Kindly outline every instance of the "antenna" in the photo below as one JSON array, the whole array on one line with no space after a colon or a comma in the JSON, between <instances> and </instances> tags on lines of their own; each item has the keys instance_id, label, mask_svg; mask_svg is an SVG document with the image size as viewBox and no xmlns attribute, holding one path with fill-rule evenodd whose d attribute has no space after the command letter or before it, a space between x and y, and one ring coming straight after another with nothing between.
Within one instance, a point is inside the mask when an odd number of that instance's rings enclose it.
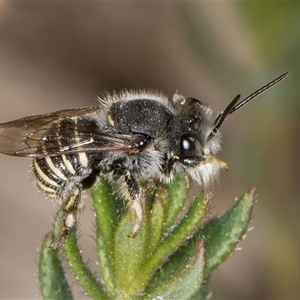
<instances>
[{"instance_id":1,"label":"antenna","mask_svg":"<svg viewBox=\"0 0 300 300\"><path fill-rule=\"evenodd\" d=\"M239 109L244 106L252 100L278 83L288 76L288 71L265 85L256 91L251 94L247 97L238 103L239 97L240 99L240 95L237 95L229 104L225 109L223 112L219 113L219 114L216 119L214 125L214 127L209 137L210 138L216 134L218 130L226 119L227 115L231 114Z\"/></svg>"}]
</instances>

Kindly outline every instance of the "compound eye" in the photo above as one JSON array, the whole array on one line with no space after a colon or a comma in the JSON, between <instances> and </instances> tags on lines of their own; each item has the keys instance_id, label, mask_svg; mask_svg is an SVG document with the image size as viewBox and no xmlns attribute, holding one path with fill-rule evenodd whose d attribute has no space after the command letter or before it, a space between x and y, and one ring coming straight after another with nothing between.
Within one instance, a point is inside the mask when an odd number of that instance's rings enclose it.
<instances>
[{"instance_id":1,"label":"compound eye","mask_svg":"<svg viewBox=\"0 0 300 300\"><path fill-rule=\"evenodd\" d=\"M134 148L135 148L137 152L143 151L148 145L151 140L151 138L150 137L145 135L137 134L135 137L135 143Z\"/></svg>"},{"instance_id":2,"label":"compound eye","mask_svg":"<svg viewBox=\"0 0 300 300\"><path fill-rule=\"evenodd\" d=\"M181 138L180 147L181 155L186 156L192 156L196 154L196 142L195 138L190 135L186 134L184 134Z\"/></svg>"}]
</instances>

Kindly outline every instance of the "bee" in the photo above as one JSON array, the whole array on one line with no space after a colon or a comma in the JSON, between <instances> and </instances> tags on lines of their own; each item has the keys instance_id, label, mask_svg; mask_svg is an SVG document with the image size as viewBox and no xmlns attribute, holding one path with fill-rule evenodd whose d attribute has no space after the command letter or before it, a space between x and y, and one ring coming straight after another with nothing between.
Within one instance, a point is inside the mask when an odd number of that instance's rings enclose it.
<instances>
[{"instance_id":1,"label":"bee","mask_svg":"<svg viewBox=\"0 0 300 300\"><path fill-rule=\"evenodd\" d=\"M81 195L83 190L91 188L95 183L99 175L107 176L109 180L116 183L128 204L134 223L132 236L136 236L143 220L142 199L142 190L138 181L154 178L167 182L172 180L175 173L186 173L203 188L210 186L218 177L221 170L227 168L227 164L215 156L221 149L221 135L219 130L227 116L238 110L259 95L284 79L289 73L285 73L280 76L239 102L240 95L236 96L225 109L214 117L212 109L200 100L175 93L170 101L164 94L152 91L132 90L106 95L98 101L98 105L27 117L0 124L0 153L14 156L32 158L32 168L37 186L46 196L57 200L63 213L60 237L52 243L51 248L56 249L61 242L65 240L76 223L77 213L84 206Z\"/></svg>"}]
</instances>

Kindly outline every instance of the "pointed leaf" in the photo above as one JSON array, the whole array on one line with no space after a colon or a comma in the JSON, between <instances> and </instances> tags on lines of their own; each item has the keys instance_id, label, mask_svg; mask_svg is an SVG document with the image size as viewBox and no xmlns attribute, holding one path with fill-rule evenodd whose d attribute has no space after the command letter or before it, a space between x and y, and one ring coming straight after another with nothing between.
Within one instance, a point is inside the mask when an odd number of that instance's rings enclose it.
<instances>
[{"instance_id":1,"label":"pointed leaf","mask_svg":"<svg viewBox=\"0 0 300 300\"><path fill-rule=\"evenodd\" d=\"M77 243L76 232L76 228L74 228L69 235L67 239L63 242L62 247L64 251L66 257L73 271L74 275L78 280L83 288L89 296L96 300L109 299L107 294L105 290L101 284L100 284L99 280L92 272L88 267L87 263L83 261L82 255Z\"/></svg>"},{"instance_id":2,"label":"pointed leaf","mask_svg":"<svg viewBox=\"0 0 300 300\"><path fill-rule=\"evenodd\" d=\"M203 238L205 242L207 259L206 273L208 274L225 260L236 247L243 237L244 236L251 218L253 208L256 189L252 188L240 198L230 210L226 214L221 217L211 221L206 224L198 236Z\"/></svg>"},{"instance_id":3,"label":"pointed leaf","mask_svg":"<svg viewBox=\"0 0 300 300\"><path fill-rule=\"evenodd\" d=\"M168 206L166 206L166 219L164 224L164 228L167 229L171 227L177 219L178 218L178 214L182 211L185 204L190 186L190 181L189 177L177 174L174 177L173 181L168 184L163 185L167 188L168 194Z\"/></svg>"},{"instance_id":4,"label":"pointed leaf","mask_svg":"<svg viewBox=\"0 0 300 300\"><path fill-rule=\"evenodd\" d=\"M203 279L204 275L205 257L205 250L203 242L199 242L196 246L193 255L189 256L190 260L188 264L184 265L182 269L178 272L172 276L163 281L156 287L152 293L149 293L145 299L168 299L177 300L187 299L195 293L201 286Z\"/></svg>"},{"instance_id":5,"label":"pointed leaf","mask_svg":"<svg viewBox=\"0 0 300 300\"><path fill-rule=\"evenodd\" d=\"M119 297L127 298L130 299L140 291L131 285L134 279L138 281L140 279L139 272L142 261L145 260L146 254L146 247L148 243L148 236L145 229L145 224L143 224L135 238L129 236L133 231L133 227L134 225L129 212L127 212L122 218L120 223L116 230L115 239L115 249L114 251L115 255L113 259L114 261L114 266L116 273L114 274L116 282L116 286L118 290Z\"/></svg>"},{"instance_id":6,"label":"pointed leaf","mask_svg":"<svg viewBox=\"0 0 300 300\"><path fill-rule=\"evenodd\" d=\"M111 259L114 255L114 231L116 226L117 220L117 207L116 203L118 199L112 189L112 186L105 177L101 177L98 185L93 189L91 193L95 215L96 221L96 235L97 253L104 283L105 283L106 289L110 296L115 296L115 291L114 272Z\"/></svg>"},{"instance_id":7,"label":"pointed leaf","mask_svg":"<svg viewBox=\"0 0 300 300\"><path fill-rule=\"evenodd\" d=\"M149 238L148 243L148 250L147 248L148 253L152 253L156 248L161 240L163 232L164 218L164 208L162 203L159 198L156 198L152 206L149 216L147 230L148 228L148 234Z\"/></svg>"},{"instance_id":8,"label":"pointed leaf","mask_svg":"<svg viewBox=\"0 0 300 300\"><path fill-rule=\"evenodd\" d=\"M41 248L39 262L39 277L41 293L44 300L60 299L64 299L69 300L73 299L71 291L67 281L57 252L52 250L50 246L53 241L53 237L51 234L47 234Z\"/></svg>"}]
</instances>

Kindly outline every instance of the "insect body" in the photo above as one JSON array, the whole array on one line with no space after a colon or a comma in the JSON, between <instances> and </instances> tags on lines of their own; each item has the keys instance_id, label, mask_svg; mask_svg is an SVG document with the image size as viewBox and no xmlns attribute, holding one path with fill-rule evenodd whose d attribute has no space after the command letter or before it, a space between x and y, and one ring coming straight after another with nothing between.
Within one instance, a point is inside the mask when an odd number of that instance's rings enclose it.
<instances>
[{"instance_id":1,"label":"insect body","mask_svg":"<svg viewBox=\"0 0 300 300\"><path fill-rule=\"evenodd\" d=\"M155 178L169 182L176 172L185 172L204 188L210 185L227 165L215 156L221 150L219 129L227 116L243 106L260 94L285 78L289 73L285 73L241 101L238 96L229 104L225 110L214 117L211 108L194 98L187 98L175 93L171 101L163 95L156 92L134 91L127 91L108 96L98 101L100 105L70 110L64 110L48 114L28 117L6 123L0 124L0 152L9 155L33 158L32 166L37 185L48 197L58 199L64 214L60 237L50 246L54 249L66 238L76 222L76 214L83 205L81 194L82 190L92 187L100 173L104 175L119 186L131 209L134 222L133 237L137 233L143 218L141 201L142 193L138 181Z\"/></svg>"}]
</instances>

